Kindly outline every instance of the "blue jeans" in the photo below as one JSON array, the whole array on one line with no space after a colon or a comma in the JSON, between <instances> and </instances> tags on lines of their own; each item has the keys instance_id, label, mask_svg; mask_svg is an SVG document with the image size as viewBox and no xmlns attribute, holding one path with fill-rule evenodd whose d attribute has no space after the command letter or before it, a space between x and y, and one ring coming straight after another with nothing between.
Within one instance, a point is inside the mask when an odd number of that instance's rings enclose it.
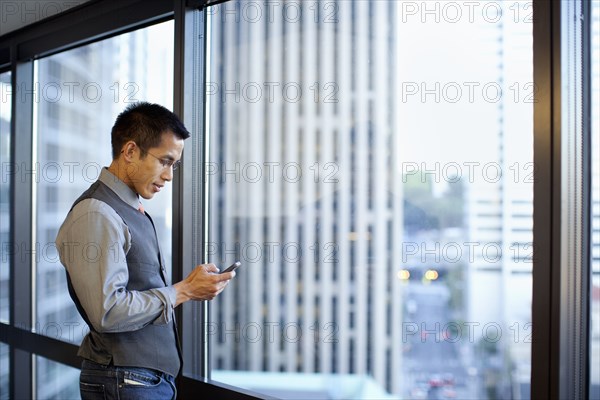
<instances>
[{"instance_id":1,"label":"blue jeans","mask_svg":"<svg viewBox=\"0 0 600 400\"><path fill-rule=\"evenodd\" d=\"M106 366L85 359L82 363L80 378L80 391L82 400L101 400L118 399L123 400L127 399L136 400L159 399L176 399L176 390L174 377L159 371L145 368L131 367Z\"/></svg>"}]
</instances>

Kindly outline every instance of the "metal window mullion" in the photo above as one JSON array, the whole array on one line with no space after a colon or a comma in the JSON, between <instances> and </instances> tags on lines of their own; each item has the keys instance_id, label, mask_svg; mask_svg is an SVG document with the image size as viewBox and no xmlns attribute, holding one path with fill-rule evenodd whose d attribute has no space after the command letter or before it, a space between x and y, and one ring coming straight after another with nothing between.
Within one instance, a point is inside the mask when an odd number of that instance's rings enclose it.
<instances>
[{"instance_id":1,"label":"metal window mullion","mask_svg":"<svg viewBox=\"0 0 600 400\"><path fill-rule=\"evenodd\" d=\"M191 115L191 107L185 108L186 105L191 105L190 92L184 90L186 78L190 78L184 74L187 68L186 57L189 53L185 46L192 46L185 40L192 28L189 22L191 18L186 11L185 0L176 0L174 6L174 64L173 111L187 124L186 116ZM172 282L177 282L183 279L185 273L190 271L183 266L191 264L189 260L184 253L184 238L190 237L190 226L182 223L189 218L190 210L184 206L184 187L189 187L185 179L189 180L185 163L184 167L175 172L176 177L173 181L172 218L173 223L172 230L172 269L171 276ZM191 320L184 317L186 309L182 306L175 308L175 317L177 322L180 344L184 350L184 339L189 337L193 326L184 322ZM189 362L185 355L189 353L184 352L184 363ZM181 157L185 161L186 152Z\"/></svg>"},{"instance_id":2,"label":"metal window mullion","mask_svg":"<svg viewBox=\"0 0 600 400\"><path fill-rule=\"evenodd\" d=\"M561 299L560 318L563 322L560 334L560 364L561 372L559 394L560 398L584 398L588 390L588 380L586 374L588 330L589 259L587 251L589 242L589 186L586 181L591 165L584 164L590 157L590 119L586 117L584 109L589 100L585 95L585 85L590 83L584 76L584 72L590 69L585 67L584 56L588 52L584 47L584 24L587 19L584 14L583 2L563 2L561 10L561 81L566 83L562 86L567 88L560 98L563 116L561 130L561 170L563 181L561 196L561 279Z\"/></svg>"},{"instance_id":3,"label":"metal window mullion","mask_svg":"<svg viewBox=\"0 0 600 400\"><path fill-rule=\"evenodd\" d=\"M203 211L203 179L196 179L202 175L204 160L204 101L203 90L205 43L204 12L187 9L183 1L178 1L176 8L175 22L177 50L175 64L175 108L192 135L183 154L184 162L180 170L177 188L174 192L174 230L179 237L174 236L174 247L178 253L174 259L174 277L181 279L191 272L195 265L204 261L205 228L205 215ZM184 373L189 373L195 378L208 378L208 352L209 344L206 339L206 330L208 319L208 306L206 302L190 302L183 305L182 309L178 310L178 324L180 328L184 361Z\"/></svg>"},{"instance_id":4,"label":"metal window mullion","mask_svg":"<svg viewBox=\"0 0 600 400\"><path fill-rule=\"evenodd\" d=\"M583 173L582 180L583 184L582 191L582 263L584 264L582 280L582 327L583 341L580 355L583 359L582 382L583 388L581 394L586 398L590 398L591 382L591 363L593 358L590 351L591 345L591 326L593 317L591 315L591 299L592 261L591 257L592 239L592 225L591 221L593 188L592 179L593 175L592 136L592 51L592 7L591 2L582 2L582 39L581 43L582 49L582 80L581 84L582 90L582 157Z\"/></svg>"},{"instance_id":5,"label":"metal window mullion","mask_svg":"<svg viewBox=\"0 0 600 400\"><path fill-rule=\"evenodd\" d=\"M200 46L202 52L198 55L201 59L198 64L202 70L203 81L199 88L200 92L199 99L204 108L202 124L202 133L200 139L201 144L200 168L202 180L201 195L202 202L199 212L202 215L199 226L202 237L196 237L195 243L201 243L202 257L201 262L205 263L209 262L208 255L208 246L210 238L209 234L210 192L210 181L206 179L207 175L206 167L207 163L210 159L209 153L210 147L210 108L208 107L207 94L204 89L211 78L210 59L211 49L210 45L211 41L211 20L207 14L203 11L202 18L203 23L199 27L203 33L201 37L205 40ZM200 372L203 377L210 379L210 339L208 330L207 330L210 319L209 306L207 302L200 302L201 312L200 319L202 323L200 329L202 352L201 367Z\"/></svg>"},{"instance_id":6,"label":"metal window mullion","mask_svg":"<svg viewBox=\"0 0 600 400\"><path fill-rule=\"evenodd\" d=\"M582 55L587 52L583 45L583 2L561 2L560 32L561 36L561 80L568 91L561 93L560 104L563 117L560 136L561 144L560 170L562 174L561 197L561 263L560 267L561 277L560 287L561 295L560 320L562 321L560 335L560 354L559 367L561 371L559 393L559 398L584 398L587 391L586 362L587 337L586 333L589 286L589 258L585 256L589 235L585 233L589 220L585 199L589 198L589 188L585 183L585 175L589 173L590 165L585 165L584 153L589 153L589 146L584 147L584 143L590 139L589 120L584 118L584 104L589 103L589 99L585 100L583 72L585 68Z\"/></svg>"},{"instance_id":7,"label":"metal window mullion","mask_svg":"<svg viewBox=\"0 0 600 400\"><path fill-rule=\"evenodd\" d=\"M11 153L16 173L11 176L11 204L10 211L11 241L15 250L11 259L10 324L15 327L30 331L33 323L32 256L34 252L32 240L32 221L33 209L32 194L34 173L32 163L32 148L33 104L35 97L33 75L33 62L13 63L12 78L13 88L17 88L12 98L11 132L12 132ZM32 353L11 347L10 356L10 375L11 381L10 398L32 398L33 381L32 376Z\"/></svg>"},{"instance_id":8,"label":"metal window mullion","mask_svg":"<svg viewBox=\"0 0 600 400\"><path fill-rule=\"evenodd\" d=\"M559 15L559 8L553 3L548 3L542 0L535 0L533 4L533 13L535 17L533 27L533 45L534 81L538 90L534 105L534 164L536 168L534 181L533 236L535 247L533 266L532 332L532 357L531 398L557 398L558 380L558 370L555 366L558 349L558 336L559 322L556 309L559 302L555 300L559 275L555 263L558 248L553 230L556 222L553 218L556 209L555 188L560 187L560 175L555 172L555 157L553 136L560 125L560 113L556 112L553 97L560 94L560 81L556 76L555 71L560 65L560 48L557 44L558 35L555 28Z\"/></svg>"},{"instance_id":9,"label":"metal window mullion","mask_svg":"<svg viewBox=\"0 0 600 400\"><path fill-rule=\"evenodd\" d=\"M589 256L589 181L589 96L585 74L589 74L586 58L585 35L582 42L578 38L589 14L581 8L585 2L548 2L534 1L534 79L538 93L534 107L534 239L535 247L533 277L533 324L531 398L585 398L589 386L587 380L588 356L586 352L588 335Z\"/></svg>"}]
</instances>

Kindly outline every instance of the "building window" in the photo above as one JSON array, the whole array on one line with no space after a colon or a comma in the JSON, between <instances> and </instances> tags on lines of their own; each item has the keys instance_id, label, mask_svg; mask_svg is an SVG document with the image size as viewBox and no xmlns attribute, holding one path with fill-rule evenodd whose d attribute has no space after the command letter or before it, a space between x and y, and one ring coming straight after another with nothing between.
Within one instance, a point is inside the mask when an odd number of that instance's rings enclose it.
<instances>
[{"instance_id":1,"label":"building window","mask_svg":"<svg viewBox=\"0 0 600 400\"><path fill-rule=\"evenodd\" d=\"M209 8L209 72L206 85L210 151L206 178L210 180L208 258L223 268L239 259L243 265L224 293L211 303L210 340L213 379L281 398L324 396L340 398L430 397L489 398L528 393L531 361L533 109L532 30L526 3L493 3L493 9L470 14L467 6L452 2L452 11L443 5L396 1L280 2L232 1Z\"/></svg>"}]
</instances>

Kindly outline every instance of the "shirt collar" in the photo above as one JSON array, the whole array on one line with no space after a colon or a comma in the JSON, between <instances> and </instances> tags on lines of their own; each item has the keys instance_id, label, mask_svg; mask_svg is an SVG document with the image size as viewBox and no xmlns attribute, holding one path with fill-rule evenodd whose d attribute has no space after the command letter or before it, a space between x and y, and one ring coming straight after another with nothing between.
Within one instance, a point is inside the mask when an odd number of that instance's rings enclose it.
<instances>
[{"instance_id":1,"label":"shirt collar","mask_svg":"<svg viewBox=\"0 0 600 400\"><path fill-rule=\"evenodd\" d=\"M121 180L116 176L109 171L105 166L101 171L99 179L102 183L108 186L111 190L117 194L119 198L137 210L140 202L139 196Z\"/></svg>"}]
</instances>

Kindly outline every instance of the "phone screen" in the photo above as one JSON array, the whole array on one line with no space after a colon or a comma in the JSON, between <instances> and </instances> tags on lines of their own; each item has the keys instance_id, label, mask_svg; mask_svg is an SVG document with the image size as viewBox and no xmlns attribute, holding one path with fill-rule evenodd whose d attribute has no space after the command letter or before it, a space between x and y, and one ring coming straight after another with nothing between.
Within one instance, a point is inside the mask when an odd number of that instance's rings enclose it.
<instances>
[{"instance_id":1,"label":"phone screen","mask_svg":"<svg viewBox=\"0 0 600 400\"><path fill-rule=\"evenodd\" d=\"M223 271L220 273L224 273L229 272L236 270L239 267L241 266L241 262L237 261L231 265Z\"/></svg>"}]
</instances>

